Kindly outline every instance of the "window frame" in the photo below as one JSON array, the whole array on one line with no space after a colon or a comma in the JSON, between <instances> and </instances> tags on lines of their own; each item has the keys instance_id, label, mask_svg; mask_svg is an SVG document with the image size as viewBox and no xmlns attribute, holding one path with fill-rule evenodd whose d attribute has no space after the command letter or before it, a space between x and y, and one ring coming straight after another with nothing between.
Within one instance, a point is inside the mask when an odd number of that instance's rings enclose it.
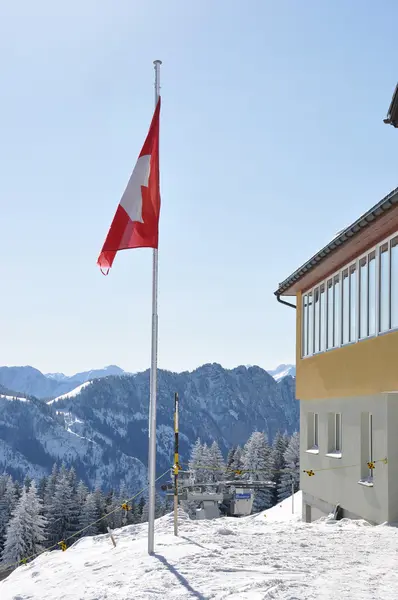
<instances>
[{"instance_id":1,"label":"window frame","mask_svg":"<svg viewBox=\"0 0 398 600\"><path fill-rule=\"evenodd\" d=\"M398 324L392 327L392 242L398 239L398 230L392 234L341 267L303 292L301 298L307 297L307 332L302 328L302 340L301 355L302 359L308 358L343 347L395 331L398 331ZM389 328L381 330L381 248L388 243L388 320ZM315 296L316 290L319 294L323 286L324 290L325 300L325 317L321 318L321 309L319 306L319 350L315 350ZM366 336L361 337L361 272L360 263L366 260L366 315L362 315L366 322ZM374 260L375 272L375 296L372 303L375 313L372 318L375 328L375 333L369 333L370 318L369 309L370 305L369 298L369 264L370 260ZM349 341L343 342L343 280L343 274L348 270L348 333ZM332 307L329 306L329 289L328 284L332 281ZM352 287L351 270L354 270L355 284L355 291ZM353 320L355 320L355 335L352 337L353 327ZM310 310L309 299L313 304L312 316ZM395 284L398 290L398 270L396 274L397 280ZM339 284L339 290L335 287L336 280ZM312 339L310 344L309 335L311 329ZM352 309L355 305L355 315L352 314ZM312 328L309 322L310 315L312 319ZM355 299L351 296L354 290ZM331 332L333 339L329 340ZM337 317L340 321L335 323Z\"/></svg>"}]
</instances>

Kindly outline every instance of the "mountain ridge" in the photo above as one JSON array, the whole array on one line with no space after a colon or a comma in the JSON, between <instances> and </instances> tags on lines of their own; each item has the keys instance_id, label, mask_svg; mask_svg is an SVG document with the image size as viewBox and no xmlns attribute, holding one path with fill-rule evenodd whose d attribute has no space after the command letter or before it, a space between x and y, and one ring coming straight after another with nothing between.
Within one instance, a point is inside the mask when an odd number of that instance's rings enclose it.
<instances>
[{"instance_id":1,"label":"mountain ridge","mask_svg":"<svg viewBox=\"0 0 398 600\"><path fill-rule=\"evenodd\" d=\"M132 489L145 482L148 438L149 370L131 375L111 375L88 382L75 392L47 402L31 397L27 401L0 398L0 470L9 469L13 475L21 478L27 474L37 477L50 471L52 464L56 461L75 466L77 472L90 486L117 487L123 484ZM178 392L180 397L180 432L181 460L187 462L192 444L199 438L210 445L216 439L225 455L233 445L244 444L254 430L265 431L271 442L278 429L290 433L298 429L299 407L295 399L295 380L291 377L284 377L279 383L261 367L237 367L228 371L217 363L208 363L191 372L176 373L158 370L157 442L158 451L157 470L163 473L172 463L174 438L173 425L174 392Z\"/></svg>"},{"instance_id":2,"label":"mountain ridge","mask_svg":"<svg viewBox=\"0 0 398 600\"><path fill-rule=\"evenodd\" d=\"M46 400L55 398L72 391L80 385L89 381L113 375L133 375L135 374L125 371L116 365L110 365L100 369L94 369L77 373L73 375L68 376L61 372L57 373L49 373L45 374L36 368L31 366L0 366L0 384L9 389L15 390L20 394L25 394L34 396L40 399ZM265 370L278 381L288 375L295 376L295 366L283 364L272 370ZM199 367L190 371L184 371L180 374L189 373L194 373ZM251 368L257 365L248 365L244 368ZM241 368L241 365L234 368Z\"/></svg>"}]
</instances>

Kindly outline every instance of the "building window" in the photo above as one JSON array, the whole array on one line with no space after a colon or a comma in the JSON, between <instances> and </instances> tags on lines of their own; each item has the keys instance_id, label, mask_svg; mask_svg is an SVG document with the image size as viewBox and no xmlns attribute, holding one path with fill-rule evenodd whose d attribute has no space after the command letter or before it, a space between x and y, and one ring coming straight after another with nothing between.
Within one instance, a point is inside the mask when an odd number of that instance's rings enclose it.
<instances>
[{"instance_id":1,"label":"building window","mask_svg":"<svg viewBox=\"0 0 398 600\"><path fill-rule=\"evenodd\" d=\"M320 297L319 288L314 289L314 348L314 352L317 353L320 351Z\"/></svg>"},{"instance_id":2,"label":"building window","mask_svg":"<svg viewBox=\"0 0 398 600\"><path fill-rule=\"evenodd\" d=\"M318 413L309 412L307 416L307 449L311 451L319 451L319 417Z\"/></svg>"},{"instance_id":3,"label":"building window","mask_svg":"<svg viewBox=\"0 0 398 600\"><path fill-rule=\"evenodd\" d=\"M349 272L350 274L349 278L350 280L350 328L350 342L356 342L356 329L357 307L357 291L356 268L356 264L350 266Z\"/></svg>"},{"instance_id":4,"label":"building window","mask_svg":"<svg viewBox=\"0 0 398 600\"><path fill-rule=\"evenodd\" d=\"M391 328L398 328L398 236L391 240Z\"/></svg>"},{"instance_id":5,"label":"building window","mask_svg":"<svg viewBox=\"0 0 398 600\"><path fill-rule=\"evenodd\" d=\"M342 450L342 428L341 413L328 413L328 454L340 458Z\"/></svg>"},{"instance_id":6,"label":"building window","mask_svg":"<svg viewBox=\"0 0 398 600\"><path fill-rule=\"evenodd\" d=\"M340 276L338 275L334 277L334 285L333 283L334 291L334 347L340 345L341 341L341 304L340 281Z\"/></svg>"},{"instance_id":7,"label":"building window","mask_svg":"<svg viewBox=\"0 0 398 600\"><path fill-rule=\"evenodd\" d=\"M304 293L302 304L302 356L308 356L308 296Z\"/></svg>"},{"instance_id":8,"label":"building window","mask_svg":"<svg viewBox=\"0 0 398 600\"><path fill-rule=\"evenodd\" d=\"M390 271L389 248L389 244L387 242L381 246L380 251L380 304L379 310L380 312L379 328L380 332L388 331L390 328Z\"/></svg>"},{"instance_id":9,"label":"building window","mask_svg":"<svg viewBox=\"0 0 398 600\"><path fill-rule=\"evenodd\" d=\"M313 294L311 291L308 295L308 355L312 355L314 351L314 317Z\"/></svg>"},{"instance_id":10,"label":"building window","mask_svg":"<svg viewBox=\"0 0 398 600\"><path fill-rule=\"evenodd\" d=\"M320 351L325 351L326 347L326 299L325 286L323 283L320 287Z\"/></svg>"},{"instance_id":11,"label":"building window","mask_svg":"<svg viewBox=\"0 0 398 600\"><path fill-rule=\"evenodd\" d=\"M342 301L342 344L347 344L350 340L350 310L349 278L349 273L347 268L342 274L342 292L343 296Z\"/></svg>"},{"instance_id":12,"label":"building window","mask_svg":"<svg viewBox=\"0 0 398 600\"><path fill-rule=\"evenodd\" d=\"M361 413L361 483L373 483L373 470L369 468L368 463L373 463L373 415L368 412Z\"/></svg>"},{"instance_id":13,"label":"building window","mask_svg":"<svg viewBox=\"0 0 398 600\"><path fill-rule=\"evenodd\" d=\"M375 251L369 254L368 261L368 335L371 336L375 335L376 331L376 268Z\"/></svg>"},{"instance_id":14,"label":"building window","mask_svg":"<svg viewBox=\"0 0 398 600\"><path fill-rule=\"evenodd\" d=\"M327 342L326 346L328 350L335 346L334 341L334 292L333 281L331 278L327 283Z\"/></svg>"},{"instance_id":15,"label":"building window","mask_svg":"<svg viewBox=\"0 0 398 600\"><path fill-rule=\"evenodd\" d=\"M359 319L360 323L359 328L359 337L364 338L368 336L368 321L367 310L368 304L367 299L368 287L367 283L368 279L367 262L367 258L363 257L359 263L359 271L360 275L359 282L360 289L359 312Z\"/></svg>"},{"instance_id":16,"label":"building window","mask_svg":"<svg viewBox=\"0 0 398 600\"><path fill-rule=\"evenodd\" d=\"M303 294L302 315L303 328L302 339L302 356L306 357L317 353L326 351L398 328L398 234L394 234L351 264L345 265L342 269Z\"/></svg>"}]
</instances>

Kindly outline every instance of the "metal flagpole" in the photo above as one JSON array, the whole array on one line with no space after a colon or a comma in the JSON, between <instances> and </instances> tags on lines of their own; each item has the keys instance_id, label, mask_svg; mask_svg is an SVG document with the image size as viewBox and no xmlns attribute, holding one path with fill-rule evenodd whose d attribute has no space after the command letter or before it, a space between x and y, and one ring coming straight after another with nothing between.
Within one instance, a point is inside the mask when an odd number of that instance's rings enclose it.
<instances>
[{"instance_id":1,"label":"metal flagpole","mask_svg":"<svg viewBox=\"0 0 398 600\"><path fill-rule=\"evenodd\" d=\"M178 418L179 406L179 397L177 391L175 394L175 401L174 424L175 439L174 458L174 535L178 537L178 484L179 462L179 422Z\"/></svg>"},{"instance_id":2,"label":"metal flagpole","mask_svg":"<svg viewBox=\"0 0 398 600\"><path fill-rule=\"evenodd\" d=\"M148 526L148 554L154 554L154 531L155 509L156 449L156 419L157 373L158 320L157 308L158 302L158 249L154 248L153 253L152 294L152 329L151 352L150 391L149 422L149 447L148 470L149 481ZM160 86L160 70L161 60L154 60L155 78L155 109L158 101Z\"/></svg>"}]
</instances>

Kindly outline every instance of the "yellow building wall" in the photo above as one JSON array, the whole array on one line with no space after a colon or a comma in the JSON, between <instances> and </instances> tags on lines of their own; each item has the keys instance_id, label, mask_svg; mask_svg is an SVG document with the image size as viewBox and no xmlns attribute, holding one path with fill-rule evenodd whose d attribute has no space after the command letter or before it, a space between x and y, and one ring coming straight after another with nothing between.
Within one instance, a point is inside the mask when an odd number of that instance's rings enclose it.
<instances>
[{"instance_id":1,"label":"yellow building wall","mask_svg":"<svg viewBox=\"0 0 398 600\"><path fill-rule=\"evenodd\" d=\"M361 396L386 392L398 391L398 332L392 332L303 359L301 357L301 294L297 294L296 347L296 398L304 400L321 399L337 397Z\"/></svg>"}]
</instances>

